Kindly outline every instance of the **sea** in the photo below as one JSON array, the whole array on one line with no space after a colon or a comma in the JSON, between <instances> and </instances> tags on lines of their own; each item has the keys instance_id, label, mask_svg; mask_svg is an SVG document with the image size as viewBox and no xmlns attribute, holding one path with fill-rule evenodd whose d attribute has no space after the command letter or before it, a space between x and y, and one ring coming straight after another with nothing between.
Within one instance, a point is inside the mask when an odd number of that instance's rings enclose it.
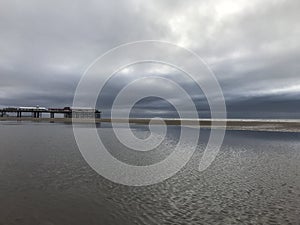
<instances>
[{"instance_id":1,"label":"sea","mask_svg":"<svg viewBox=\"0 0 300 225\"><path fill-rule=\"evenodd\" d=\"M239 131L227 130L224 141L216 158L206 170L199 172L198 167L211 130L202 128L196 150L191 159L182 169L173 176L161 182L146 186L128 186L112 182L94 171L84 159L76 143L71 124L21 121L1 121L0 129L0 225L23 225L81 225L118 224L122 225L145 224L300 224L300 133L287 132ZM164 142L155 151L148 155L144 152L140 155L128 150L118 142L110 124L103 123L96 126L99 136L110 149L112 155L122 161L133 164L151 164L169 155L176 146L180 133L180 126L169 126ZM139 138L148 137L150 131L146 125L132 125L130 129Z\"/></svg>"}]
</instances>

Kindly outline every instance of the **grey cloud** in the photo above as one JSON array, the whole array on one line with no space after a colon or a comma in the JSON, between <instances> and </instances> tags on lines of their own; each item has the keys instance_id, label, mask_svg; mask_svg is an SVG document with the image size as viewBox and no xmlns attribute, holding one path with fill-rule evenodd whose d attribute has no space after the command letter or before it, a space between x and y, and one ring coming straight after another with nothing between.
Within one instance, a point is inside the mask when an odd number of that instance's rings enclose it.
<instances>
[{"instance_id":1,"label":"grey cloud","mask_svg":"<svg viewBox=\"0 0 300 225\"><path fill-rule=\"evenodd\" d=\"M18 1L0 0L0 106L38 104L48 107L70 105L77 84L85 69L94 59L108 50L120 44L136 40L157 39L174 42L189 48L202 57L212 69L218 78L224 93L229 112L260 112L271 111L289 113L300 113L300 108L295 106L300 99L300 89L294 88L300 85L299 72L300 46L299 41L300 35L299 12L300 4L298 0L238 1L146 1L131 0L127 1L40 1L34 0ZM99 106L108 112L115 95L127 83L145 73L142 69L134 72L129 76L120 76L103 90ZM200 89L177 72L172 70L163 76L177 81L189 92L200 111L207 112L208 106L204 96ZM135 109L137 113L148 112L169 114L173 109L159 99L149 99L139 104ZM180 101L180 96L173 95Z\"/></svg>"}]
</instances>

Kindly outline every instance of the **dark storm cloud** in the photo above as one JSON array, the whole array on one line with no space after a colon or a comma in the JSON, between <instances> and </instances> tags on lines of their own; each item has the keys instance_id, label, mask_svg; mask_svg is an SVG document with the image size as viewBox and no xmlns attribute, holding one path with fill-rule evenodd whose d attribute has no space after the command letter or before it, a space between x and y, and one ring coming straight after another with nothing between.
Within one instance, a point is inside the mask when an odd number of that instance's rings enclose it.
<instances>
[{"instance_id":1,"label":"dark storm cloud","mask_svg":"<svg viewBox=\"0 0 300 225\"><path fill-rule=\"evenodd\" d=\"M296 103L300 100L300 87L299 70L300 48L299 39L300 35L299 14L300 2L296 0L238 1L193 1L140 1L136 0L126 1L39 1L35 0L21 1L0 0L0 106L19 105L42 105L48 107L71 105L73 94L83 72L94 59L113 47L126 42L147 39L157 39L169 41L191 49L204 59L213 70L220 82L230 112L253 111L258 112L263 111L296 112L300 110ZM145 71L133 70L131 74L118 78L116 82L109 83L103 92L99 104L104 110L110 106L117 92L129 81L141 76ZM184 79L178 72L171 71L163 76L177 80L190 94L200 110L207 111L207 103L203 94L191 81ZM139 103L136 111L154 109L159 113L173 111L167 104L158 99L149 99ZM180 96L173 95L180 103Z\"/></svg>"}]
</instances>

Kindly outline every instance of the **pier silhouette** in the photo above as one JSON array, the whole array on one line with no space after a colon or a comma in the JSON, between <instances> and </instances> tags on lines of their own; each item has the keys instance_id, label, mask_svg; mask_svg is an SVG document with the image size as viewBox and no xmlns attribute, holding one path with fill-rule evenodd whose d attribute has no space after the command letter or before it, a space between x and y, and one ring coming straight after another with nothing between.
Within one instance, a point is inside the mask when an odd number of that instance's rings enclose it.
<instances>
[{"instance_id":1,"label":"pier silhouette","mask_svg":"<svg viewBox=\"0 0 300 225\"><path fill-rule=\"evenodd\" d=\"M61 114L65 118L100 118L101 116L101 111L97 110L98 109L84 108L73 108L69 107L59 108L48 108L40 107L36 106L38 107L19 107L17 108L11 107L0 109L0 116L3 117L8 115L9 114L13 113L15 114L17 118L21 118L23 113L31 113L31 117L34 118L38 118L42 117L42 114L49 114L51 118L55 118L56 113L57 114Z\"/></svg>"}]
</instances>

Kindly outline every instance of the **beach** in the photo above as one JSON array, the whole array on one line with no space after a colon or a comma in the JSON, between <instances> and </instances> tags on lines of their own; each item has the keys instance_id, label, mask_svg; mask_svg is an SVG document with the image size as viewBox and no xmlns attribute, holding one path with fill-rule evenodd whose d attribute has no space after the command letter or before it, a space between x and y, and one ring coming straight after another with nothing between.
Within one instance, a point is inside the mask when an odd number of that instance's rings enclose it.
<instances>
[{"instance_id":1,"label":"beach","mask_svg":"<svg viewBox=\"0 0 300 225\"><path fill-rule=\"evenodd\" d=\"M201 130L200 139L195 153L190 162L174 176L158 184L142 187L132 187L113 183L95 172L83 159L74 138L71 124L24 121L0 121L0 178L2 182L0 189L0 224L22 225L43 224L47 225L118 224L126 225L137 224L211 224L215 223L230 224L298 224L300 216L300 181L299 177L300 147L300 133L292 132L238 131L228 130L219 153L209 168L201 172L197 169L209 135L209 129ZM125 148L117 140L109 123L103 123L97 129L99 136L110 150L113 156L126 163L149 164L160 160L168 156L176 144L180 130L179 126L168 126L168 133L165 141L153 152L142 154ZM149 131L146 125L132 123L132 128L136 134L146 137Z\"/></svg>"},{"instance_id":2,"label":"beach","mask_svg":"<svg viewBox=\"0 0 300 225\"><path fill-rule=\"evenodd\" d=\"M215 120L207 119L170 119L166 118L162 119L136 118L125 119L123 118L117 118L113 119L109 118L99 118L95 119L87 118L47 118L17 117L0 117L0 121L29 121L36 122L69 123L126 123L148 125L151 120L151 124L161 124L172 125L176 126L181 125L199 128L199 126L203 128L220 128L230 130L243 130L266 131L271 131L294 132L300 132L300 120L286 119L285 120L281 119L276 120L274 119L228 119L224 120L213 119Z\"/></svg>"}]
</instances>

